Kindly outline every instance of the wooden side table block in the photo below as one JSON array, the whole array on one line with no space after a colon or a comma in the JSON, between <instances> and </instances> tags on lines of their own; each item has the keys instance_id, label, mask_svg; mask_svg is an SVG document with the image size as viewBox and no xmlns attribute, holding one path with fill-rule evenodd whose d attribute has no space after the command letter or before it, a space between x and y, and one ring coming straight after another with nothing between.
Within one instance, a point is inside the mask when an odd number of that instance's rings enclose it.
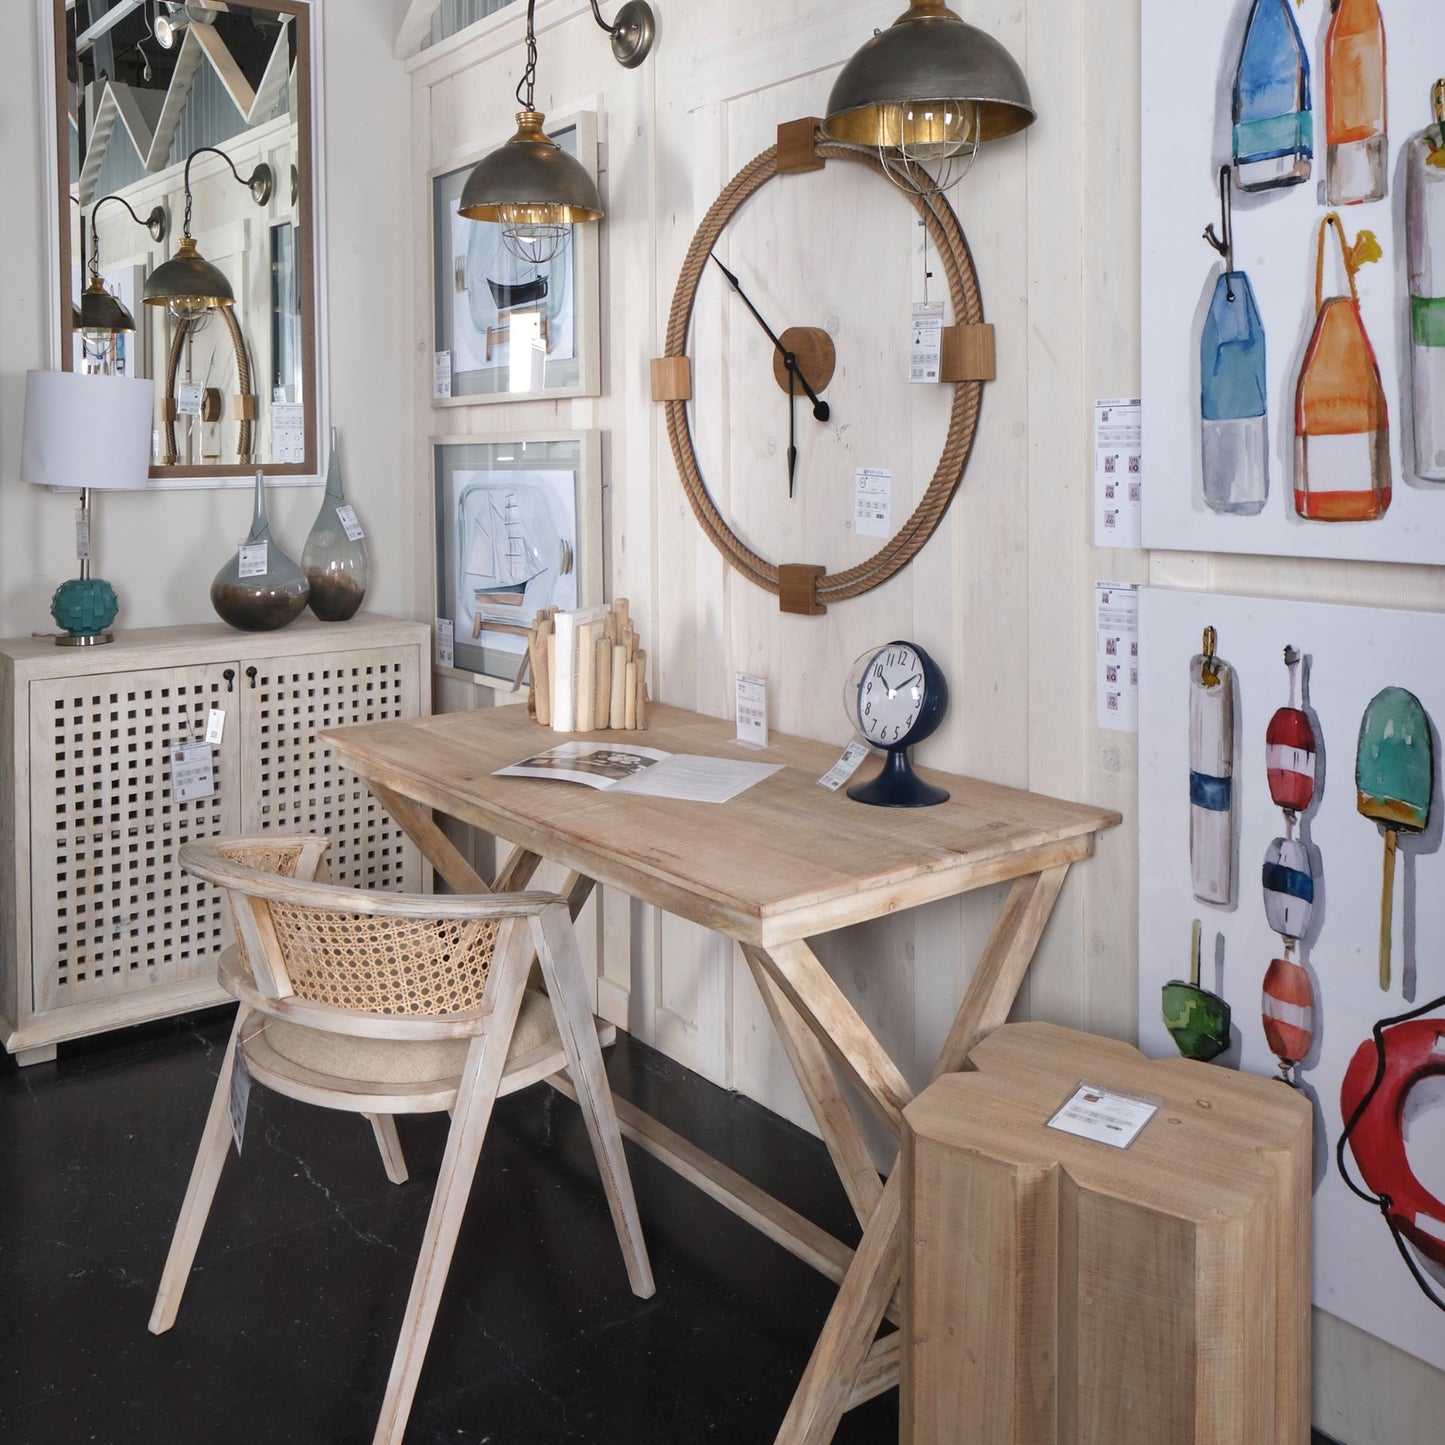
<instances>
[{"instance_id":1,"label":"wooden side table block","mask_svg":"<svg viewBox=\"0 0 1445 1445\"><path fill-rule=\"evenodd\" d=\"M1309 1439L1309 1291L1310 1113L1306 1100L1281 1085L1182 1060L1148 1061L1131 1047L1039 1023L1001 1027L971 1053L971 1072L940 1078L905 1110L904 1336L901 1369L903 1441L926 1445L978 1440L1003 1445L1305 1445ZM1130 1148L1122 1150L1045 1127L1066 1099L1083 1080L1162 1103Z\"/></svg>"}]
</instances>

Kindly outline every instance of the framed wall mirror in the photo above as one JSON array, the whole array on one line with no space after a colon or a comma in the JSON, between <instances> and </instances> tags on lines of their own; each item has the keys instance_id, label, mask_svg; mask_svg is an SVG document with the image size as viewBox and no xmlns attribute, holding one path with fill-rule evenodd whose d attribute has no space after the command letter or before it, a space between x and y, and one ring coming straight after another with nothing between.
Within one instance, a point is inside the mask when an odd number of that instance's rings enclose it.
<instances>
[{"instance_id":1,"label":"framed wall mirror","mask_svg":"<svg viewBox=\"0 0 1445 1445\"><path fill-rule=\"evenodd\" d=\"M270 478L317 476L325 394L318 350L320 225L315 196L315 7L311 0L38 0L55 98L55 230L58 367L150 376L156 384L152 485L223 485L264 468ZM193 299L147 302L146 285L162 266L188 247L219 273L232 305L201 304ZM117 317L98 291L119 302L135 331L106 329L97 319Z\"/></svg>"}]
</instances>

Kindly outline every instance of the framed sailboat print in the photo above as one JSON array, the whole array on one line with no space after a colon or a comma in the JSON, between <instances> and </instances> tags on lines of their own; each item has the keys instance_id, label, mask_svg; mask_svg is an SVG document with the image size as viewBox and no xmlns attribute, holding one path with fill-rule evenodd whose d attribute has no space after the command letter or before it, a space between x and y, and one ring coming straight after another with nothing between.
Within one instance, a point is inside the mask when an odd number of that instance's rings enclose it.
<instances>
[{"instance_id":1,"label":"framed sailboat print","mask_svg":"<svg viewBox=\"0 0 1445 1445\"><path fill-rule=\"evenodd\" d=\"M453 641L453 673L508 688L518 681L526 656L527 631L540 611L551 606L568 610L599 603L603 596L602 562L600 432L560 431L484 440L465 436L433 437L436 616L449 625Z\"/></svg>"},{"instance_id":2,"label":"framed sailboat print","mask_svg":"<svg viewBox=\"0 0 1445 1445\"><path fill-rule=\"evenodd\" d=\"M459 154L432 174L431 237L434 303L434 405L440 406L596 395L600 392L597 226L574 225L555 256L538 250L534 243L504 236L501 225L471 220L458 214L459 199L473 165L496 146L490 145ZM597 116L585 110L549 120L548 136L595 176L597 159Z\"/></svg>"}]
</instances>

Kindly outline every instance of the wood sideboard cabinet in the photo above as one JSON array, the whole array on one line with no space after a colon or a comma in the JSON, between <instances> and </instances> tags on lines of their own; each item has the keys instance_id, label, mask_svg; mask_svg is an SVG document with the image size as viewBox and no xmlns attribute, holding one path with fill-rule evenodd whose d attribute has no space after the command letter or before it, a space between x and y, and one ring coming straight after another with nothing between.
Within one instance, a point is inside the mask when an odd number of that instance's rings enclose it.
<instances>
[{"instance_id":1,"label":"wood sideboard cabinet","mask_svg":"<svg viewBox=\"0 0 1445 1445\"><path fill-rule=\"evenodd\" d=\"M317 730L416 715L430 710L430 629L423 624L363 613L347 623L323 624L309 617L275 633L244 634L219 623L119 632L111 645L61 648L48 637L0 640L0 1038L22 1065L54 1058L57 1042L223 1002L214 965L231 937L221 895L181 871L177 854L189 839L270 830L326 834L333 880L360 887L421 890L421 857L361 782L315 741ZM171 752L179 744L204 740L212 710L224 715L221 741L213 750L214 793L178 802L171 788Z\"/></svg>"}]
</instances>

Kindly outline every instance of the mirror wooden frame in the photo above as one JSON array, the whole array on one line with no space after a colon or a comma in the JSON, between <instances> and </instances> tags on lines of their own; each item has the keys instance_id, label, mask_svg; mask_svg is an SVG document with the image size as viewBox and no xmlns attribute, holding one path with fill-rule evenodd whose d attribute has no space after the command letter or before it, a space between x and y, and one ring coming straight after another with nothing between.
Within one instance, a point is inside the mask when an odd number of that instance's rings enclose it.
<instances>
[{"instance_id":1,"label":"mirror wooden frame","mask_svg":"<svg viewBox=\"0 0 1445 1445\"><path fill-rule=\"evenodd\" d=\"M153 464L148 472L153 485L217 486L240 485L262 466L269 480L312 479L320 475L320 440L327 400L319 337L325 321L318 279L324 238L315 187L320 141L315 119L320 110L319 73L315 67L320 17L317 0L228 0L229 9L264 9L292 16L296 35L296 227L304 242L298 248L301 294L305 298L301 313L302 374L310 389L305 410L304 457L301 462L245 461L206 463ZM57 259L52 291L56 310L51 322L52 365L61 370L71 370L73 353L71 209L69 166L69 120L64 101L68 90L66 35L67 0L38 0L42 57L49 46L48 86L42 87L42 103L49 103L50 123L43 129L47 139L47 173L53 188L51 253ZM174 207L165 245L171 250L180 232L180 207ZM277 188L290 185L289 178L277 177Z\"/></svg>"}]
</instances>

